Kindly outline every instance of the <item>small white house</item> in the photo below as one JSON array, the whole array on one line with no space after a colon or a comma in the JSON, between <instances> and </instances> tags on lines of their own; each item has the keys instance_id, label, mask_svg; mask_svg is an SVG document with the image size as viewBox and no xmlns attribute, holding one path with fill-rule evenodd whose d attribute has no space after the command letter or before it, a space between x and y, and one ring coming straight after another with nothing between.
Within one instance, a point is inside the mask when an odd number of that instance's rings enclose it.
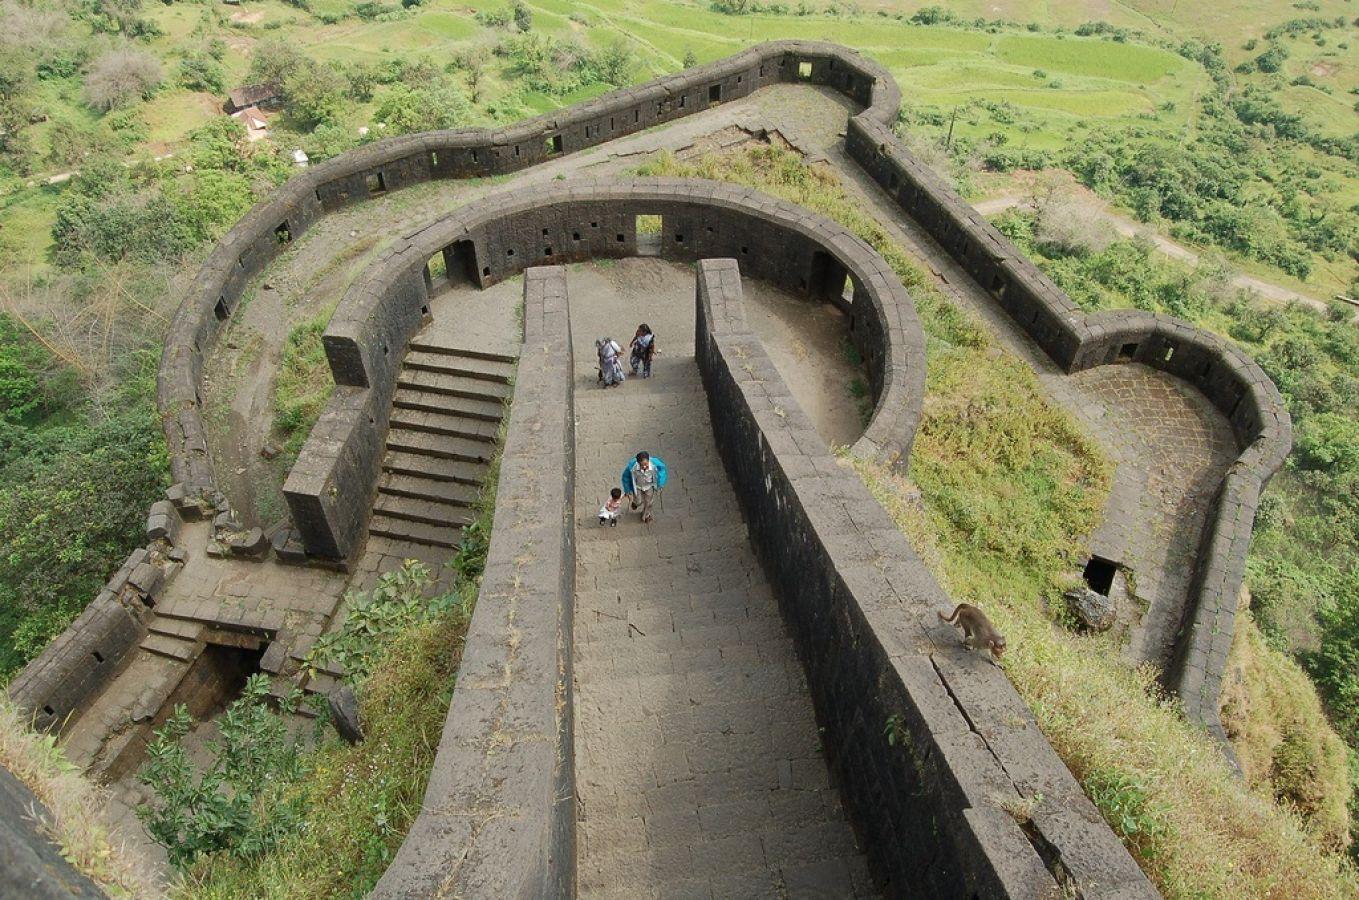
<instances>
[{"instance_id":1,"label":"small white house","mask_svg":"<svg viewBox=\"0 0 1359 900\"><path fill-rule=\"evenodd\" d=\"M252 107L233 113L232 117L243 123L246 127L247 139L252 142L268 137L268 116L257 108Z\"/></svg>"}]
</instances>

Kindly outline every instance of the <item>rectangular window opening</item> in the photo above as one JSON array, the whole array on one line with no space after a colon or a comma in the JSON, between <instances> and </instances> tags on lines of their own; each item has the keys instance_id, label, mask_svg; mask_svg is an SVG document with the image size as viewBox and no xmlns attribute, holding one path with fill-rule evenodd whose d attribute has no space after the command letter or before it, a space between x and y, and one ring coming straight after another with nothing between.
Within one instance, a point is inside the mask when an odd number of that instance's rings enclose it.
<instances>
[{"instance_id":1,"label":"rectangular window opening","mask_svg":"<svg viewBox=\"0 0 1359 900\"><path fill-rule=\"evenodd\" d=\"M550 155L555 155L563 153L563 143L561 134L551 136L547 141L546 146L547 150ZM588 133L588 125L587 127L587 135Z\"/></svg>"},{"instance_id":2,"label":"rectangular window opening","mask_svg":"<svg viewBox=\"0 0 1359 900\"><path fill-rule=\"evenodd\" d=\"M855 291L855 285L852 276L846 274L840 297L847 303L853 303Z\"/></svg>"},{"instance_id":3,"label":"rectangular window opening","mask_svg":"<svg viewBox=\"0 0 1359 900\"><path fill-rule=\"evenodd\" d=\"M709 87L708 96L710 103L719 103L722 98L722 89L720 84L714 84Z\"/></svg>"},{"instance_id":4,"label":"rectangular window opening","mask_svg":"<svg viewBox=\"0 0 1359 900\"><path fill-rule=\"evenodd\" d=\"M813 66L811 62L800 62L798 65L798 77L801 79L810 79L812 75Z\"/></svg>"},{"instance_id":5,"label":"rectangular window opening","mask_svg":"<svg viewBox=\"0 0 1359 900\"><path fill-rule=\"evenodd\" d=\"M219 297L214 307L214 313L216 318L220 321L226 320L231 314L224 297Z\"/></svg>"},{"instance_id":6,"label":"rectangular window opening","mask_svg":"<svg viewBox=\"0 0 1359 900\"><path fill-rule=\"evenodd\" d=\"M642 214L635 217L635 226L638 256L659 256L661 251L661 242L664 224L662 216L655 214Z\"/></svg>"},{"instance_id":7,"label":"rectangular window opening","mask_svg":"<svg viewBox=\"0 0 1359 900\"><path fill-rule=\"evenodd\" d=\"M1008 285L1005 278L998 274L993 276L990 287L991 293L998 298L1004 296Z\"/></svg>"},{"instance_id":8,"label":"rectangular window opening","mask_svg":"<svg viewBox=\"0 0 1359 900\"><path fill-rule=\"evenodd\" d=\"M54 716L55 712L52 706L48 705L43 705L42 709L44 713L49 716Z\"/></svg>"},{"instance_id":9,"label":"rectangular window opening","mask_svg":"<svg viewBox=\"0 0 1359 900\"><path fill-rule=\"evenodd\" d=\"M483 267L482 272L483 277L488 277L492 274L489 266Z\"/></svg>"},{"instance_id":10,"label":"rectangular window opening","mask_svg":"<svg viewBox=\"0 0 1359 900\"><path fill-rule=\"evenodd\" d=\"M1168 362L1174 357L1176 347L1172 344L1168 344L1163 351L1162 356L1162 362Z\"/></svg>"},{"instance_id":11,"label":"rectangular window opening","mask_svg":"<svg viewBox=\"0 0 1359 900\"><path fill-rule=\"evenodd\" d=\"M579 242L581 240L581 236L579 232L573 232L572 237L573 241Z\"/></svg>"},{"instance_id":12,"label":"rectangular window opening","mask_svg":"<svg viewBox=\"0 0 1359 900\"><path fill-rule=\"evenodd\" d=\"M382 194L386 191L385 179L381 171L366 175L366 183L368 194L371 196Z\"/></svg>"},{"instance_id":13,"label":"rectangular window opening","mask_svg":"<svg viewBox=\"0 0 1359 900\"><path fill-rule=\"evenodd\" d=\"M1120 348L1118 358L1121 360L1130 360L1134 358L1140 345L1134 341L1129 343L1124 343Z\"/></svg>"},{"instance_id":14,"label":"rectangular window opening","mask_svg":"<svg viewBox=\"0 0 1359 900\"><path fill-rule=\"evenodd\" d=\"M104 659L103 655L97 651L93 651L92 655L96 663L103 663Z\"/></svg>"},{"instance_id":15,"label":"rectangular window opening","mask_svg":"<svg viewBox=\"0 0 1359 900\"><path fill-rule=\"evenodd\" d=\"M431 151L430 156L430 163L431 169L437 169L438 165L438 153L435 151Z\"/></svg>"},{"instance_id":16,"label":"rectangular window opening","mask_svg":"<svg viewBox=\"0 0 1359 900\"><path fill-rule=\"evenodd\" d=\"M686 107L686 95L680 94L679 101L678 105L681 109Z\"/></svg>"}]
</instances>

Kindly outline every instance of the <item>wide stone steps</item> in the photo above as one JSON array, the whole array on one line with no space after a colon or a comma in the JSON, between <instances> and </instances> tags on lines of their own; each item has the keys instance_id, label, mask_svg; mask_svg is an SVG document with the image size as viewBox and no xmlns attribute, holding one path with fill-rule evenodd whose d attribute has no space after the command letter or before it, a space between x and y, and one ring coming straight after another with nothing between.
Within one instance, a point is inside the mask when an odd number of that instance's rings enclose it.
<instances>
[{"instance_id":1,"label":"wide stone steps","mask_svg":"<svg viewBox=\"0 0 1359 900\"><path fill-rule=\"evenodd\" d=\"M375 513L369 528L371 534L409 543L455 549L460 545L461 525L432 525L427 523L391 518Z\"/></svg>"},{"instance_id":2,"label":"wide stone steps","mask_svg":"<svg viewBox=\"0 0 1359 900\"><path fill-rule=\"evenodd\" d=\"M421 500L426 500L457 507L471 507L475 502L479 493L479 488L473 485L391 473L382 475L378 488L379 494Z\"/></svg>"},{"instance_id":3,"label":"wide stone steps","mask_svg":"<svg viewBox=\"0 0 1359 900\"><path fill-rule=\"evenodd\" d=\"M474 504L495 448L511 387L515 359L495 353L442 346L417 340L412 343L404 360L392 406L383 467L369 528L370 534L401 542L453 549L460 545L462 529L476 518Z\"/></svg>"},{"instance_id":4,"label":"wide stone steps","mask_svg":"<svg viewBox=\"0 0 1359 900\"><path fill-rule=\"evenodd\" d=\"M494 385L507 385L513 372L513 360L489 359L437 350L417 350L414 343L403 362L404 369L440 373L485 382Z\"/></svg>"},{"instance_id":5,"label":"wide stone steps","mask_svg":"<svg viewBox=\"0 0 1359 900\"><path fill-rule=\"evenodd\" d=\"M408 357L414 353L466 358L502 364L504 371L511 371L516 360L514 356L475 349L463 348L457 348L436 344L418 338L410 342Z\"/></svg>"},{"instance_id":6,"label":"wide stone steps","mask_svg":"<svg viewBox=\"0 0 1359 900\"><path fill-rule=\"evenodd\" d=\"M494 453L494 445L485 441L466 438L437 435L414 431L394 430L389 433L386 446L388 451L425 456L437 459L487 464Z\"/></svg>"},{"instance_id":7,"label":"wide stone steps","mask_svg":"<svg viewBox=\"0 0 1359 900\"><path fill-rule=\"evenodd\" d=\"M486 463L444 459L421 454L393 451L389 451L384 459L383 471L396 475L404 475L437 482L454 482L467 485L479 485L486 471Z\"/></svg>"},{"instance_id":8,"label":"wide stone steps","mask_svg":"<svg viewBox=\"0 0 1359 900\"><path fill-rule=\"evenodd\" d=\"M491 406L481 406L485 402L456 397L449 397L403 388L397 391L393 404L391 427L467 436L491 442L496 439L499 423L503 413L503 403L496 401L493 407L498 413L493 417L474 413L490 412Z\"/></svg>"},{"instance_id":9,"label":"wide stone steps","mask_svg":"<svg viewBox=\"0 0 1359 900\"><path fill-rule=\"evenodd\" d=\"M404 388L448 398L457 398L500 406L511 391L510 386L499 382L483 380L456 374L403 368L398 378L398 388ZM467 408L476 408L473 404Z\"/></svg>"}]
</instances>

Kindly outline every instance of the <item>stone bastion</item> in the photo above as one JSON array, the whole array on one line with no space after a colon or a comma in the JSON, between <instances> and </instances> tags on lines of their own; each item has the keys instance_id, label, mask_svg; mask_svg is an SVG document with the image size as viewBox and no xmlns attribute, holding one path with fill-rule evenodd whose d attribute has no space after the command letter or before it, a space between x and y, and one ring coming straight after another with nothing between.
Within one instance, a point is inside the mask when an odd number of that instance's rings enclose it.
<instances>
[{"instance_id":1,"label":"stone bastion","mask_svg":"<svg viewBox=\"0 0 1359 900\"><path fill-rule=\"evenodd\" d=\"M505 129L428 132L383 140L337 157L296 176L242 219L213 250L173 319L158 378L158 397L176 484L148 518L149 547L136 551L76 622L12 683L9 694L43 727L54 728L102 687L144 630L142 622L174 560L163 539L173 536L180 519L221 510L200 402L203 361L255 275L325 213L419 182L500 175L672 121L780 82L806 82L836 89L863 108L849 119L846 153L984 287L1017 325L1065 372L1134 361L1173 375L1203 394L1230 423L1240 453L1219 487L1204 533L1167 683L1184 699L1186 712L1226 742L1216 709L1258 495L1290 450L1291 424L1279 393L1258 365L1233 345L1171 317L1128 311L1086 314L960 197L910 154L892 134L901 92L887 71L851 50L820 42L773 42L710 64L606 95ZM449 274L484 286L531 267L640 252L635 216L662 213L665 224L655 255L686 261L729 256L749 274L838 305L851 316L851 337L866 359L876 409L856 454L906 466L923 396L923 338L909 296L879 257L847 231L812 214L738 188L682 181L640 180L607 184L570 182L526 189L496 204L478 203L398 241L346 295L323 339L338 388L285 487L295 526L308 558L342 564L362 539L394 371L428 311L428 261L440 253ZM742 502L756 535L798 529L796 503ZM882 636L850 617L851 640L839 651L870 683ZM840 596L827 579L855 580L854 557L828 554L825 598ZM826 673L804 654L820 715L839 687L817 681ZM708 391L739 393L709 353L702 366ZM1030 848L1054 874L1052 835L1026 835ZM715 415L720 442L731 444L742 427ZM974 722L967 700L945 697ZM995 698L988 687L976 695L983 708ZM923 703L904 680L908 703ZM940 772L956 786L959 773ZM786 596L806 598L790 584ZM947 767L947 753L930 763Z\"/></svg>"}]
</instances>

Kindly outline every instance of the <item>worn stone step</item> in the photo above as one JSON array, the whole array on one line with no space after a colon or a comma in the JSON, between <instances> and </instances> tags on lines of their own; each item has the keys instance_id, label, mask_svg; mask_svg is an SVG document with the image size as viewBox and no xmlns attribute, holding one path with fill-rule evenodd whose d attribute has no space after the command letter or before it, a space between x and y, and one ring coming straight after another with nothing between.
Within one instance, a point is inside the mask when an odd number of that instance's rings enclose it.
<instances>
[{"instance_id":1,"label":"worn stone step","mask_svg":"<svg viewBox=\"0 0 1359 900\"><path fill-rule=\"evenodd\" d=\"M494 445L488 442L460 437L438 435L404 430L389 430L386 446L388 450L450 460L457 460L474 463L489 463L494 452Z\"/></svg>"},{"instance_id":2,"label":"worn stone step","mask_svg":"<svg viewBox=\"0 0 1359 900\"><path fill-rule=\"evenodd\" d=\"M458 483L468 485L480 485L484 479L488 468L485 462L471 462L433 457L427 455L389 451L383 461L383 471L397 475L406 475L434 481Z\"/></svg>"},{"instance_id":3,"label":"worn stone step","mask_svg":"<svg viewBox=\"0 0 1359 900\"><path fill-rule=\"evenodd\" d=\"M516 360L515 356L472 348L457 348L438 344L417 338L409 343L409 351L433 354L492 362L512 367Z\"/></svg>"},{"instance_id":4,"label":"worn stone step","mask_svg":"<svg viewBox=\"0 0 1359 900\"><path fill-rule=\"evenodd\" d=\"M415 350L413 345L403 361L404 366L408 368L438 372L487 382L494 386L507 386L511 378L513 370L513 363L461 356L425 350Z\"/></svg>"},{"instance_id":5,"label":"worn stone step","mask_svg":"<svg viewBox=\"0 0 1359 900\"><path fill-rule=\"evenodd\" d=\"M500 404L513 392L508 384L469 377L461 374L406 367L398 375L398 387L405 387L450 397L462 397L474 400L483 400Z\"/></svg>"},{"instance_id":6,"label":"worn stone step","mask_svg":"<svg viewBox=\"0 0 1359 900\"><path fill-rule=\"evenodd\" d=\"M378 494L422 500L429 500L454 506L469 507L474 504L480 492L479 487L455 482L435 480L407 475L387 473L379 480Z\"/></svg>"},{"instance_id":7,"label":"worn stone step","mask_svg":"<svg viewBox=\"0 0 1359 900\"><path fill-rule=\"evenodd\" d=\"M140 645L141 648L157 655L185 662L191 661L197 657L202 647L201 643L172 636L153 632L143 639Z\"/></svg>"},{"instance_id":8,"label":"worn stone step","mask_svg":"<svg viewBox=\"0 0 1359 900\"><path fill-rule=\"evenodd\" d=\"M428 499L417 499L379 494L372 509L375 516L380 515L390 518L414 522L420 522L436 526L449 526L460 527L469 523L475 519L476 515L475 511L465 506Z\"/></svg>"},{"instance_id":9,"label":"worn stone step","mask_svg":"<svg viewBox=\"0 0 1359 900\"><path fill-rule=\"evenodd\" d=\"M149 630L154 633L189 641L196 641L200 639L207 627L202 623L157 615L150 625Z\"/></svg>"},{"instance_id":10,"label":"worn stone step","mask_svg":"<svg viewBox=\"0 0 1359 900\"><path fill-rule=\"evenodd\" d=\"M401 427L438 433L460 434L482 440L496 440L501 420L465 415L465 404L478 402L403 388L399 389L394 399L392 421L393 427Z\"/></svg>"},{"instance_id":11,"label":"worn stone step","mask_svg":"<svg viewBox=\"0 0 1359 900\"><path fill-rule=\"evenodd\" d=\"M370 522L369 530L372 534L410 543L454 549L458 547L461 539L461 529L457 527L431 525L427 523L390 518L375 512Z\"/></svg>"}]
</instances>

